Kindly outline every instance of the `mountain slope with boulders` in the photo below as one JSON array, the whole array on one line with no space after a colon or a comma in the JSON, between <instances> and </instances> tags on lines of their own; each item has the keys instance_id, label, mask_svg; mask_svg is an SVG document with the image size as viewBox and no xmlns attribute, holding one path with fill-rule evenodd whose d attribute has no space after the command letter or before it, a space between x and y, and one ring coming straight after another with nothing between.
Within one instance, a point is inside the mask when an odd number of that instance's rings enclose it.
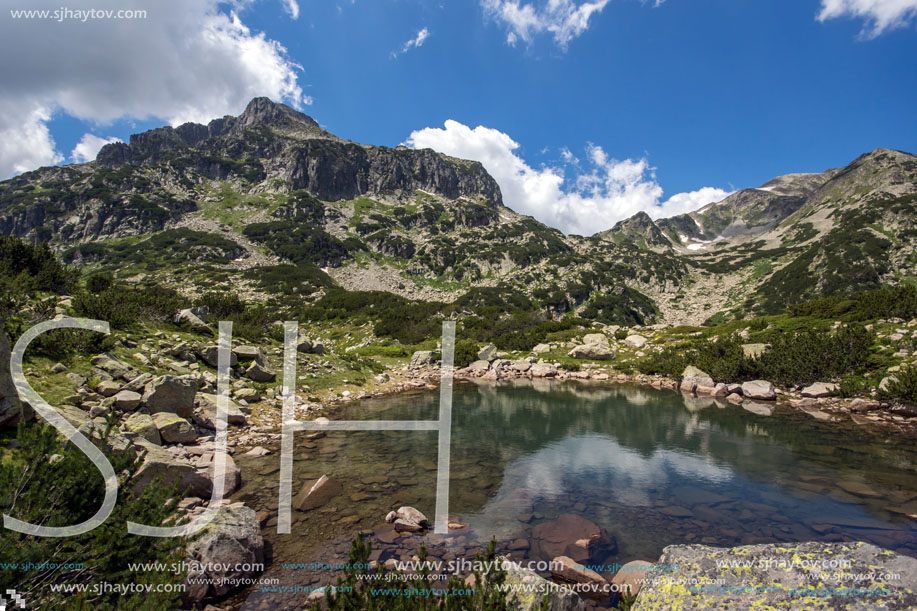
<instances>
[{"instance_id":1,"label":"mountain slope with boulders","mask_svg":"<svg viewBox=\"0 0 917 611\"><path fill-rule=\"evenodd\" d=\"M654 221L643 212L591 237L569 236L504 207L499 187L480 163L453 158L433 151L364 145L344 140L322 129L312 118L264 98L255 98L240 116L151 130L103 147L94 162L35 170L0 183L0 233L51 244L68 263L109 272L135 285L163 284L189 295L224 289L256 303L295 299L308 302L335 290L378 290L421 301L502 306L537 312L552 319L568 314L609 324L698 323L752 313L775 313L795 302L901 282L913 278L917 156L879 148L842 169L780 177L689 214Z\"/></svg>"}]
</instances>

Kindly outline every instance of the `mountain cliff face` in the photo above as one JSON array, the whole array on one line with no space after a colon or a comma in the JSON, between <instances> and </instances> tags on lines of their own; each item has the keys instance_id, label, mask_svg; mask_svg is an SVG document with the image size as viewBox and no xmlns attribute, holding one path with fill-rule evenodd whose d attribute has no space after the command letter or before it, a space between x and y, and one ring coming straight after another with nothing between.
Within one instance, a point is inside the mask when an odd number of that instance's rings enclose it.
<instances>
[{"instance_id":1,"label":"mountain cliff face","mask_svg":"<svg viewBox=\"0 0 917 611\"><path fill-rule=\"evenodd\" d=\"M418 299L498 305L523 302L555 317L570 313L610 323L701 322L737 313L777 311L797 300L913 279L917 156L878 148L842 169L780 177L689 214L654 221L643 212L593 237L567 236L503 206L499 186L480 164L425 150L362 145L341 139L321 128L313 119L288 107L258 97L239 116L148 131L102 149L95 162L36 170L0 183L0 234L50 242L70 263L105 270L136 283L161 282L188 293L225 289L250 299L269 302L281 294L308 301L333 288L387 291Z\"/></svg>"}]
</instances>

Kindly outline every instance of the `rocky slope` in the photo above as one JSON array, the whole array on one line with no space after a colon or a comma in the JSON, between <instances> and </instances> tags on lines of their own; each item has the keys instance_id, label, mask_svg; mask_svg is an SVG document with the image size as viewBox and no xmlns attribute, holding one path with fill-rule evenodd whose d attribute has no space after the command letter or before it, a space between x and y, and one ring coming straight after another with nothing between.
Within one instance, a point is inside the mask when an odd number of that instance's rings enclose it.
<instances>
[{"instance_id":1,"label":"rocky slope","mask_svg":"<svg viewBox=\"0 0 917 611\"><path fill-rule=\"evenodd\" d=\"M773 179L756 189L746 189L689 214L655 221L655 230L639 215L618 224L606 238L664 252L675 252L693 272L682 302L688 320L715 299L724 313L778 313L790 304L817 297L847 294L888 284L913 281L915 257L915 218L917 199L917 156L887 149L877 149L854 160L850 165L818 174L793 174ZM672 244L645 239L646 235L657 235L656 229ZM639 223L640 235L628 229Z\"/></svg>"},{"instance_id":2,"label":"rocky slope","mask_svg":"<svg viewBox=\"0 0 917 611\"><path fill-rule=\"evenodd\" d=\"M50 242L71 263L106 270L137 283L158 282L190 294L225 289L258 302L289 295L309 299L333 288L383 290L418 299L465 303L476 300L499 306L514 302L556 317L568 312L610 324L699 323L737 313L776 311L797 300L899 282L912 276L914 196L917 191L917 156L879 148L840 170L780 177L692 213L654 222L643 212L593 237L568 236L504 207L499 187L480 164L425 150L362 145L333 136L306 115L259 97L239 116L152 130L103 148L94 162L35 170L0 183L0 234Z\"/></svg>"}]
</instances>

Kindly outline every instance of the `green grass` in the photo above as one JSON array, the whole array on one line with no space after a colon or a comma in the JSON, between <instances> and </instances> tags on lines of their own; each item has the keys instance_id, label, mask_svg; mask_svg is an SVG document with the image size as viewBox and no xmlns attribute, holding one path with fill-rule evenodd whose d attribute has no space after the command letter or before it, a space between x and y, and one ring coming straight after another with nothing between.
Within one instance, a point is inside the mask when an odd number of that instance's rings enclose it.
<instances>
[{"instance_id":1,"label":"green grass","mask_svg":"<svg viewBox=\"0 0 917 611\"><path fill-rule=\"evenodd\" d=\"M214 220L237 229L244 225L246 221L262 212L269 217L281 206L287 203L288 197L282 194L244 195L239 193L228 183L220 183L218 192L220 200L214 201L207 201L199 200L197 204L204 218Z\"/></svg>"}]
</instances>

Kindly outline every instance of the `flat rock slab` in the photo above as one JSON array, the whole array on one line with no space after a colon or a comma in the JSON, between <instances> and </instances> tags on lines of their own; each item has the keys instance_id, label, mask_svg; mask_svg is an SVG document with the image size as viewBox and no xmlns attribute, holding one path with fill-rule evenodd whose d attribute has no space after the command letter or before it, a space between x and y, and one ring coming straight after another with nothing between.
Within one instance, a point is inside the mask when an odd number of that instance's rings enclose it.
<instances>
[{"instance_id":1,"label":"flat rock slab","mask_svg":"<svg viewBox=\"0 0 917 611\"><path fill-rule=\"evenodd\" d=\"M699 545L679 545L666 547L656 565L670 570L653 572L649 581L640 589L633 611L668 611L674 609L761 609L784 610L832 609L897 611L917 608L917 560L865 543L808 543L751 545L734 548L717 548Z\"/></svg>"},{"instance_id":2,"label":"flat rock slab","mask_svg":"<svg viewBox=\"0 0 917 611\"><path fill-rule=\"evenodd\" d=\"M837 486L848 493L863 497L872 498L880 498L884 496L883 494L877 491L867 484L862 482L847 480L837 481Z\"/></svg>"}]
</instances>

